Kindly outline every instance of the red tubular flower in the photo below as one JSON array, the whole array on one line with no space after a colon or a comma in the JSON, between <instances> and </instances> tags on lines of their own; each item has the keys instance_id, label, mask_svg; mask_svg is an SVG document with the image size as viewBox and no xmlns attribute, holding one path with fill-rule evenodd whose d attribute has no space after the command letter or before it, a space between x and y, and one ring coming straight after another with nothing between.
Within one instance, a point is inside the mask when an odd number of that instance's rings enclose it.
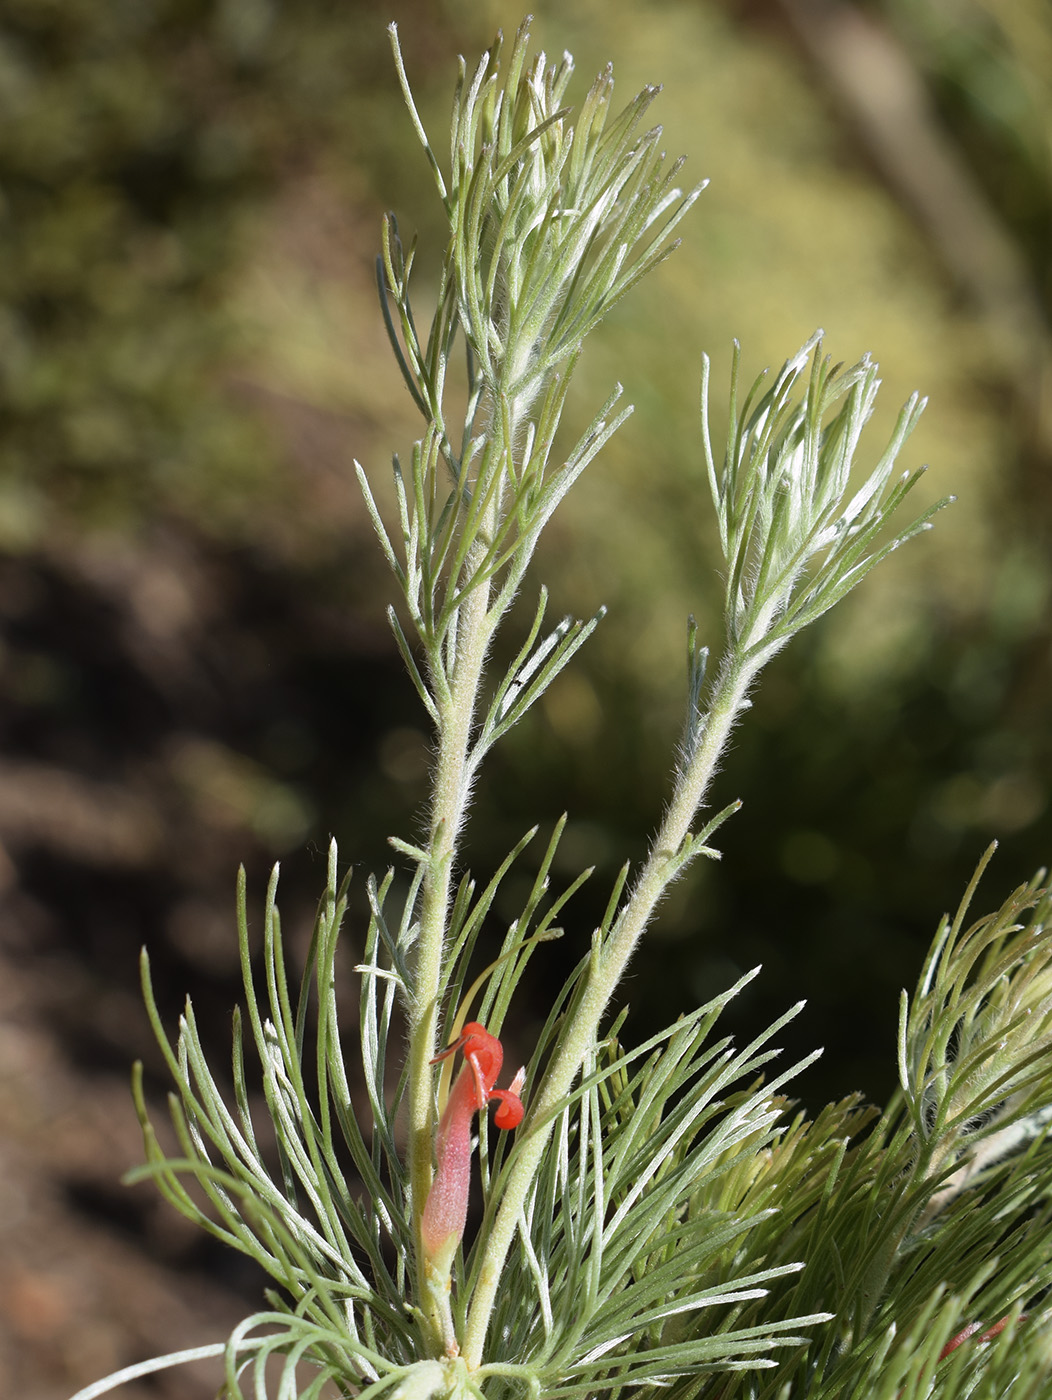
<instances>
[{"instance_id":1,"label":"red tubular flower","mask_svg":"<svg viewBox=\"0 0 1052 1400\"><path fill-rule=\"evenodd\" d=\"M519 1096L525 1080L525 1070L521 1068L507 1091L492 1088L503 1063L503 1050L499 1040L477 1022L466 1022L460 1036L431 1063L436 1063L462 1049L466 1060L455 1080L439 1124L436 1142L436 1172L424 1209L421 1226L422 1243L429 1261L443 1275L448 1275L455 1250L463 1235L466 1221L470 1181L471 1127L473 1115L493 1099L499 1102L493 1121L502 1129L512 1129L522 1121L525 1109Z\"/></svg>"},{"instance_id":2,"label":"red tubular flower","mask_svg":"<svg viewBox=\"0 0 1052 1400\"><path fill-rule=\"evenodd\" d=\"M980 1329L981 1323L973 1322L961 1331L944 1346L939 1355L938 1360L942 1361ZM1008 1323L1010 1317L1006 1316L984 1332L977 1338L977 1346L988 1342L1001 1333ZM1019 1316L1020 1325L1028 1320L1028 1315L1024 1313Z\"/></svg>"}]
</instances>

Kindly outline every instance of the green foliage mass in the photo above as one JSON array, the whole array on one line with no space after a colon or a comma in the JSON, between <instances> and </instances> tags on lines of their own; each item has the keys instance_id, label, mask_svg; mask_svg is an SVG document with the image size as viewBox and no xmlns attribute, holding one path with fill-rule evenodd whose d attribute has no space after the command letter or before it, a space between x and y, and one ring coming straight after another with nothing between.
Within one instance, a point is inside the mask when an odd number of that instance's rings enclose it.
<instances>
[{"instance_id":1,"label":"green foliage mass","mask_svg":"<svg viewBox=\"0 0 1052 1400\"><path fill-rule=\"evenodd\" d=\"M260 155L236 128L222 142L213 117L218 94L208 91L225 55L200 46L196 14L188 7L13 4L5 9L0 85L3 116L0 149L4 394L6 419L1 463L4 543L26 547L57 530L102 523L110 518L133 524L142 510L194 499L205 481L236 477L259 449L223 407L214 376L228 345L229 328L213 302L231 257L232 221Z\"/></svg>"},{"instance_id":2,"label":"green foliage mass","mask_svg":"<svg viewBox=\"0 0 1052 1400\"><path fill-rule=\"evenodd\" d=\"M151 4L13 0L0 21L0 355L5 425L0 452L0 547L25 550L74 532L123 531L172 514L203 531L247 539L274 504L287 506L291 487L278 470L282 462L249 399L235 392L251 343L235 304L239 273L252 250L252 229L289 169L338 143L351 163L368 143L361 122L383 37L351 8L337 15L324 3L277 7L251 0L160 0Z\"/></svg>"},{"instance_id":3,"label":"green foliage mass","mask_svg":"<svg viewBox=\"0 0 1052 1400\"><path fill-rule=\"evenodd\" d=\"M214 1075L189 1000L173 1041L162 1022L145 953L142 986L174 1087L168 1103L178 1151L162 1148L139 1074L134 1085L151 1179L192 1222L253 1258L272 1279L267 1304L221 1343L144 1362L79 1393L81 1400L188 1358L222 1358L228 1398L458 1400L669 1393L681 1400L1041 1396L1052 1378L1048 1328L1052 1010L1052 898L1041 871L988 916L967 923L984 860L954 916L940 923L913 995L901 994L896 1089L882 1110L837 1100L812 1117L794 1110L783 1090L818 1054L775 1068L782 1033L803 1007L799 1002L739 1046L720 1021L757 973L747 973L635 1046L613 1000L629 968L651 956L651 925L667 893L691 865L720 857L712 842L741 804L710 813L712 783L767 664L907 541L927 530L944 500L898 518L921 476L896 464L924 404L914 394L861 472L879 380L871 360L833 366L818 335L743 392L735 353L724 449L715 451L704 366L702 451L723 568L712 661L690 619L685 713L667 802L643 856L606 881L600 919L582 920L577 893L596 872L556 875L562 819L500 938L493 937L498 894L537 831L517 841L484 886L463 871L467 811L489 754L557 680L601 621L566 618L545 636L546 589L505 662L494 639L514 622L542 529L626 416L614 390L572 447L554 450L582 342L606 312L677 247L668 240L701 192L677 187L655 131L641 131L652 88L616 110L607 67L575 109L566 102L573 61L530 56L528 20L505 50L499 39L473 68L460 60L447 169L418 114L391 26L404 97L436 185L447 233L432 296L417 294L414 254L386 221L379 285L391 347L425 427L405 470L396 455L391 510L360 468L367 510L397 588L388 621L435 736L426 829L416 841L391 838L406 873L367 881L368 926L360 947L356 1035L340 1032L347 890L335 846L297 994L283 940L274 870L264 914L262 967L255 969L242 876L238 928L246 1016L236 1015L229 1093ZM508 1090L495 1090L502 1029L527 969L561 935L577 959L565 980L549 977L533 1053ZM477 1131L482 1216L468 1229L474 1118L494 1096L515 1135ZM464 1054L454 1086L435 1065ZM455 350L467 360L463 384L447 375Z\"/></svg>"}]
</instances>

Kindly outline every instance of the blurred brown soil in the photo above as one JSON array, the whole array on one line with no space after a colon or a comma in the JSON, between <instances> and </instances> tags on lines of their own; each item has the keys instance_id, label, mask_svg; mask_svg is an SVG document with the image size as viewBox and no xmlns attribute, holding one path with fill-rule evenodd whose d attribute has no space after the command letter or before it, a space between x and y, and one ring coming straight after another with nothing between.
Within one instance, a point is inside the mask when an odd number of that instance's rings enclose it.
<instances>
[{"instance_id":1,"label":"blurred brown soil","mask_svg":"<svg viewBox=\"0 0 1052 1400\"><path fill-rule=\"evenodd\" d=\"M239 534L182 519L153 517L137 531L86 532L0 559L0 1396L61 1400L109 1372L164 1352L222 1341L236 1322L264 1305L262 1275L247 1261L187 1225L148 1185L124 1187L120 1176L144 1158L129 1085L131 1063L144 1060L148 1093L163 1123L168 1080L141 1002L138 949L148 944L161 1011L172 1032L189 991L214 1065L229 1065L231 1009L241 999L234 907L235 871L247 866L254 931L270 865L283 856L282 911L287 941L306 937L324 881L326 844L335 831L358 859L385 861L385 848L361 812L395 830L420 790L421 764L379 778L392 731L400 754L420 720L374 593L377 554L350 466L352 452L368 459L376 423L392 414L381 393L359 406L310 399L271 365L248 362L229 371L233 411L262 421L280 464ZM287 263L323 287L336 283L375 306L371 262L376 220L333 195L307 173L289 181L257 234L257 256L273 280ZM186 1400L215 1393L219 1370L212 1362L169 1371L115 1392L132 1400ZM375 359L384 331L374 311L357 342L334 353L353 383L361 356Z\"/></svg>"},{"instance_id":2,"label":"blurred brown soil","mask_svg":"<svg viewBox=\"0 0 1052 1400\"><path fill-rule=\"evenodd\" d=\"M0 1268L0 1373L3 1393L29 1400L58 1400L92 1379L158 1353L221 1339L245 1309L234 1288L211 1277L173 1214L161 1208L148 1188L138 1188L122 1200L119 1175L142 1156L138 1130L123 1077L76 1067L55 1041L54 1005L77 995L77 970L61 955L28 964L6 949L0 960L0 1169L4 1183L0 1212L4 1259ZM212 1393L217 1368L199 1365L168 1373L157 1386L128 1386L121 1393L134 1398L161 1395L176 1400ZM9 890L3 932L7 942L22 902Z\"/></svg>"}]
</instances>

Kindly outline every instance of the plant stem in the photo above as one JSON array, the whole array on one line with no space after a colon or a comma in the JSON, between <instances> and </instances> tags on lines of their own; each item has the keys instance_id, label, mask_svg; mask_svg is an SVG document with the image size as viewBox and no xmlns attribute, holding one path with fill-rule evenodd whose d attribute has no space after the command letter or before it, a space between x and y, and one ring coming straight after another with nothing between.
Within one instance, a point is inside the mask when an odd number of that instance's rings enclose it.
<instances>
[{"instance_id":1,"label":"plant stem","mask_svg":"<svg viewBox=\"0 0 1052 1400\"><path fill-rule=\"evenodd\" d=\"M458 838L470 798L469 749L482 673L495 622L488 614L489 584L483 581L467 594L458 621L451 683L447 685L439 657L430 658L439 718L428 865L421 892L420 924L409 1035L409 1171L417 1257L418 1296L422 1301L439 1351L444 1330L431 1305L433 1291L426 1286L425 1255L420 1236L420 1224L431 1184L434 1131L434 1100L431 1062L437 1052L438 1020L450 893Z\"/></svg>"},{"instance_id":2,"label":"plant stem","mask_svg":"<svg viewBox=\"0 0 1052 1400\"><path fill-rule=\"evenodd\" d=\"M680 773L671 800L644 865L605 945L593 957L582 992L558 1049L531 1104L525 1126L519 1129L515 1152L486 1245L465 1326L463 1353L470 1370L482 1365L484 1342L504 1264L532 1183L560 1109L595 1040L601 1018L658 903L671 881L690 863L680 854L695 816L709 786L734 723L745 704L749 688L767 658L766 652L748 658L740 648L730 655L714 690L704 729L690 763Z\"/></svg>"}]
</instances>

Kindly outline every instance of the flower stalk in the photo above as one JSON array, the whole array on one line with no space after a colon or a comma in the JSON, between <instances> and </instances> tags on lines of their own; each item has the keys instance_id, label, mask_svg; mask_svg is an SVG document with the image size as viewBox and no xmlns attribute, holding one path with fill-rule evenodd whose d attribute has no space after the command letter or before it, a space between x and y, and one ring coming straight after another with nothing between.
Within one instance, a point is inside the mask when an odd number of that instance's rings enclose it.
<instances>
[{"instance_id":1,"label":"flower stalk","mask_svg":"<svg viewBox=\"0 0 1052 1400\"><path fill-rule=\"evenodd\" d=\"M423 1297L432 1295L432 1270L422 1232L422 1210L431 1189L435 1116L432 1068L440 1021L440 1006L451 887L458 839L470 798L469 752L474 724L476 703L491 629L487 615L489 583L482 583L465 601L455 639L458 648L447 685L447 669L432 667L438 719L438 741L430 838L421 896L420 925L410 1017L408 1059L409 1175L417 1227L418 1286ZM442 1336L442 1347L448 1347L448 1337Z\"/></svg>"},{"instance_id":2,"label":"flower stalk","mask_svg":"<svg viewBox=\"0 0 1052 1400\"><path fill-rule=\"evenodd\" d=\"M395 618L398 641L437 730L434 793L428 847L420 853L423 871L410 1012L408 1066L409 1172L416 1229L418 1290L429 1294L432 1268L422 1233L436 1125L431 1067L438 1039L443 988L449 976L451 891L460 833L475 772L492 742L514 720L502 712L476 732L488 648L521 584L540 532L563 496L625 416L609 417L615 394L577 446L553 472L549 458L574 367L586 334L644 273L671 250L665 238L701 191L684 194L672 183L679 165L663 171L657 131L638 138L636 128L655 93L645 89L617 120L609 120L613 83L609 70L596 79L575 126L563 101L573 62L527 64L528 25L521 26L502 74L500 39L469 76L463 65L454 109L449 178L444 177L414 105L392 25L391 34L400 81L450 222L440 300L426 344L419 338L410 304L412 254L404 255L392 220L387 220L380 283L389 333L403 374L428 423L428 434L414 452L411 493L396 470L403 552L389 538L361 469L359 474L382 546L404 591L407 610L426 659L426 672L419 672ZM449 440L444 404L447 358L458 329L468 351L469 391L461 447ZM567 626L547 659L539 648L535 677L513 712L518 718L584 641L590 625ZM436 1350L449 1348L449 1337L432 1335Z\"/></svg>"}]
</instances>

